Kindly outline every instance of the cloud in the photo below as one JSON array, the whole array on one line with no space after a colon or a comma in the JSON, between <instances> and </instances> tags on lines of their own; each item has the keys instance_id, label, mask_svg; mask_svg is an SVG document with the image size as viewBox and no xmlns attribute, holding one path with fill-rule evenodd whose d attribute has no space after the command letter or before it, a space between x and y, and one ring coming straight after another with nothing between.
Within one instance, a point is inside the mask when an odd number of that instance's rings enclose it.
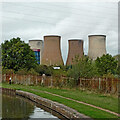
<instances>
[{"instance_id":1,"label":"cloud","mask_svg":"<svg viewBox=\"0 0 120 120\"><path fill-rule=\"evenodd\" d=\"M56 2L50 3L39 3L34 2L32 3L17 3L13 2L15 3L5 3L3 4L3 8L2 10L4 14L3 21L3 27L2 32L3 40L7 39L11 39L13 37L21 37L24 41L28 42L29 39L43 39L43 35L54 34L61 35L62 37L61 42L61 46L62 54L64 61L65 62L67 58L68 48L68 40L72 38L79 38L84 40L84 51L86 55L88 52L88 35L91 34L105 34L107 37L107 52L113 55L117 55L118 47L116 47L118 43L118 35L117 30L118 22L117 9L118 11L117 5L117 1L116 3L108 2L109 3L103 2L76 2L78 3L73 2L69 2L65 3L66 2L54 3Z\"/></svg>"}]
</instances>

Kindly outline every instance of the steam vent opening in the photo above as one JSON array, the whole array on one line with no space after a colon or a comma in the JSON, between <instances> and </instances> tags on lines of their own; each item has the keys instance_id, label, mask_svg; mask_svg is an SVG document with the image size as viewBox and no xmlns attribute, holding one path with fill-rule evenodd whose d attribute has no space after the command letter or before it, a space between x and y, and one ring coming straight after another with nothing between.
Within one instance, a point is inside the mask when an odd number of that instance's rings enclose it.
<instances>
[{"instance_id":1,"label":"steam vent opening","mask_svg":"<svg viewBox=\"0 0 120 120\"><path fill-rule=\"evenodd\" d=\"M29 40L29 45L31 50L32 49L34 51L35 57L38 64L41 64L41 60L43 47L43 41L41 40Z\"/></svg>"},{"instance_id":2,"label":"steam vent opening","mask_svg":"<svg viewBox=\"0 0 120 120\"><path fill-rule=\"evenodd\" d=\"M98 57L100 57L104 54L106 54L106 36L104 35L90 35L88 36L89 40L89 47L88 54L89 58L94 60Z\"/></svg>"},{"instance_id":3,"label":"steam vent opening","mask_svg":"<svg viewBox=\"0 0 120 120\"><path fill-rule=\"evenodd\" d=\"M67 60L66 65L71 65L75 62L72 61L75 59L75 56L79 56L79 58L83 56L84 52L83 51L83 40L77 39L70 39L72 40L68 40L69 48Z\"/></svg>"},{"instance_id":4,"label":"steam vent opening","mask_svg":"<svg viewBox=\"0 0 120 120\"><path fill-rule=\"evenodd\" d=\"M47 35L49 36L44 36L44 46L42 60L42 64L50 66L48 65L60 66L58 65L63 65L63 60L61 54L61 50L60 45L61 37L60 36L52 35Z\"/></svg>"}]
</instances>

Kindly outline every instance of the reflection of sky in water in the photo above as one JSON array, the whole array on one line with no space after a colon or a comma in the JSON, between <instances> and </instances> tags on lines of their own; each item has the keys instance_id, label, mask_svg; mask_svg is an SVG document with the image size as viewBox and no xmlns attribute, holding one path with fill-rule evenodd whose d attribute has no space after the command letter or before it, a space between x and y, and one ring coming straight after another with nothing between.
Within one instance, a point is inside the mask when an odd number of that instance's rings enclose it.
<instances>
[{"instance_id":1,"label":"reflection of sky in water","mask_svg":"<svg viewBox=\"0 0 120 120\"><path fill-rule=\"evenodd\" d=\"M54 117L55 120L59 120L59 119L51 114L52 112L51 110L50 113L45 111L39 107L38 106L37 108L35 103L30 101L30 100L22 98L23 97L16 96L2 95L2 118L16 118L16 119L17 120L17 118L21 118L25 118L25 120L32 120L32 118L39 118L37 119L47 118L53 120ZM1 120L1 116L0 118Z\"/></svg>"},{"instance_id":2,"label":"reflection of sky in water","mask_svg":"<svg viewBox=\"0 0 120 120\"><path fill-rule=\"evenodd\" d=\"M34 105L34 109L33 113L28 117L33 118L49 118L50 119L51 117L51 120L54 118L57 118L54 120L59 120L59 119L48 112L47 112L42 109L35 106Z\"/></svg>"}]
</instances>

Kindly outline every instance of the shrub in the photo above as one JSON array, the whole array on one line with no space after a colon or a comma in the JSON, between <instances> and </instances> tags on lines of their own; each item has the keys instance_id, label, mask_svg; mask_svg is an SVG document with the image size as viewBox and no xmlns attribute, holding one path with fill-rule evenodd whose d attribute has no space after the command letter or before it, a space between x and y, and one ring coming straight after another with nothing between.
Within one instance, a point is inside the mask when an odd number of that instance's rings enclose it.
<instances>
[{"instance_id":1,"label":"shrub","mask_svg":"<svg viewBox=\"0 0 120 120\"><path fill-rule=\"evenodd\" d=\"M13 74L14 72L14 70L12 69L2 69L2 74Z\"/></svg>"},{"instance_id":2,"label":"shrub","mask_svg":"<svg viewBox=\"0 0 120 120\"><path fill-rule=\"evenodd\" d=\"M53 70L52 66L40 65L39 65L35 67L35 71L38 73L40 74L38 75L46 74L44 75L51 76L53 71Z\"/></svg>"},{"instance_id":3,"label":"shrub","mask_svg":"<svg viewBox=\"0 0 120 120\"><path fill-rule=\"evenodd\" d=\"M28 72L28 74L33 75L39 75L39 73L37 73L32 67Z\"/></svg>"},{"instance_id":4,"label":"shrub","mask_svg":"<svg viewBox=\"0 0 120 120\"><path fill-rule=\"evenodd\" d=\"M24 68L22 69L20 69L14 73L21 75L27 75L28 74L28 70Z\"/></svg>"},{"instance_id":5,"label":"shrub","mask_svg":"<svg viewBox=\"0 0 120 120\"><path fill-rule=\"evenodd\" d=\"M96 76L97 74L97 70L96 72L95 66L93 61L88 58L90 57L83 56L83 57L79 59L75 59L74 64L73 64L71 69L68 70L68 76L74 78L76 85L77 85L79 81L78 82L79 78L91 78Z\"/></svg>"},{"instance_id":6,"label":"shrub","mask_svg":"<svg viewBox=\"0 0 120 120\"><path fill-rule=\"evenodd\" d=\"M109 73L114 74L116 73L117 65L117 60L115 60L115 58L108 54L105 54L107 55L103 55L102 57L99 58L99 56L95 61L97 68L98 73L102 76Z\"/></svg>"}]
</instances>

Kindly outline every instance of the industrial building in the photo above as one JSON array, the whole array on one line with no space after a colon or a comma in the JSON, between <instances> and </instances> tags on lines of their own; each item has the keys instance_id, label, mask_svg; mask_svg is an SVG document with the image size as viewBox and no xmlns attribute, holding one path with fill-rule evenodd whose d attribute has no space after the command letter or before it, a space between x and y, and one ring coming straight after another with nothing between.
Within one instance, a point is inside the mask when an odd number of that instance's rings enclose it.
<instances>
[{"instance_id":1,"label":"industrial building","mask_svg":"<svg viewBox=\"0 0 120 120\"><path fill-rule=\"evenodd\" d=\"M49 36L44 36L44 46L42 40L29 40L29 45L31 49L35 52L35 56L38 63L38 64L51 65L57 66L62 65L63 65L63 60L61 54L61 49L60 45L61 41L61 36L55 35L47 35ZM100 57L104 54L106 54L106 36L104 35L89 35L88 38L89 42L89 46L88 53L89 58L94 60L98 57ZM84 55L83 46L83 40L79 39L72 39L68 40L69 47L67 61L66 60L66 65L72 65L74 60L75 56L79 56L79 58L83 56Z\"/></svg>"},{"instance_id":2,"label":"industrial building","mask_svg":"<svg viewBox=\"0 0 120 120\"><path fill-rule=\"evenodd\" d=\"M41 40L29 40L29 44L30 48L34 51L36 59L39 65L40 63L41 65L41 60L43 47L43 41Z\"/></svg>"},{"instance_id":3,"label":"industrial building","mask_svg":"<svg viewBox=\"0 0 120 120\"><path fill-rule=\"evenodd\" d=\"M88 36L89 40L89 47L88 54L89 58L94 60L98 57L100 57L104 54L106 54L106 36L104 35L90 35Z\"/></svg>"},{"instance_id":4,"label":"industrial building","mask_svg":"<svg viewBox=\"0 0 120 120\"><path fill-rule=\"evenodd\" d=\"M42 60L42 64L47 65L55 65L56 66L63 65L63 60L61 55L61 51L60 44L61 37L56 35L47 35L49 36L44 36L44 46Z\"/></svg>"},{"instance_id":5,"label":"industrial building","mask_svg":"<svg viewBox=\"0 0 120 120\"><path fill-rule=\"evenodd\" d=\"M73 59L74 61L75 56L79 56L79 58L83 56L84 52L83 51L83 40L77 39L70 39L72 40L68 40L69 48L67 60L66 65L72 65L73 63Z\"/></svg>"}]
</instances>

